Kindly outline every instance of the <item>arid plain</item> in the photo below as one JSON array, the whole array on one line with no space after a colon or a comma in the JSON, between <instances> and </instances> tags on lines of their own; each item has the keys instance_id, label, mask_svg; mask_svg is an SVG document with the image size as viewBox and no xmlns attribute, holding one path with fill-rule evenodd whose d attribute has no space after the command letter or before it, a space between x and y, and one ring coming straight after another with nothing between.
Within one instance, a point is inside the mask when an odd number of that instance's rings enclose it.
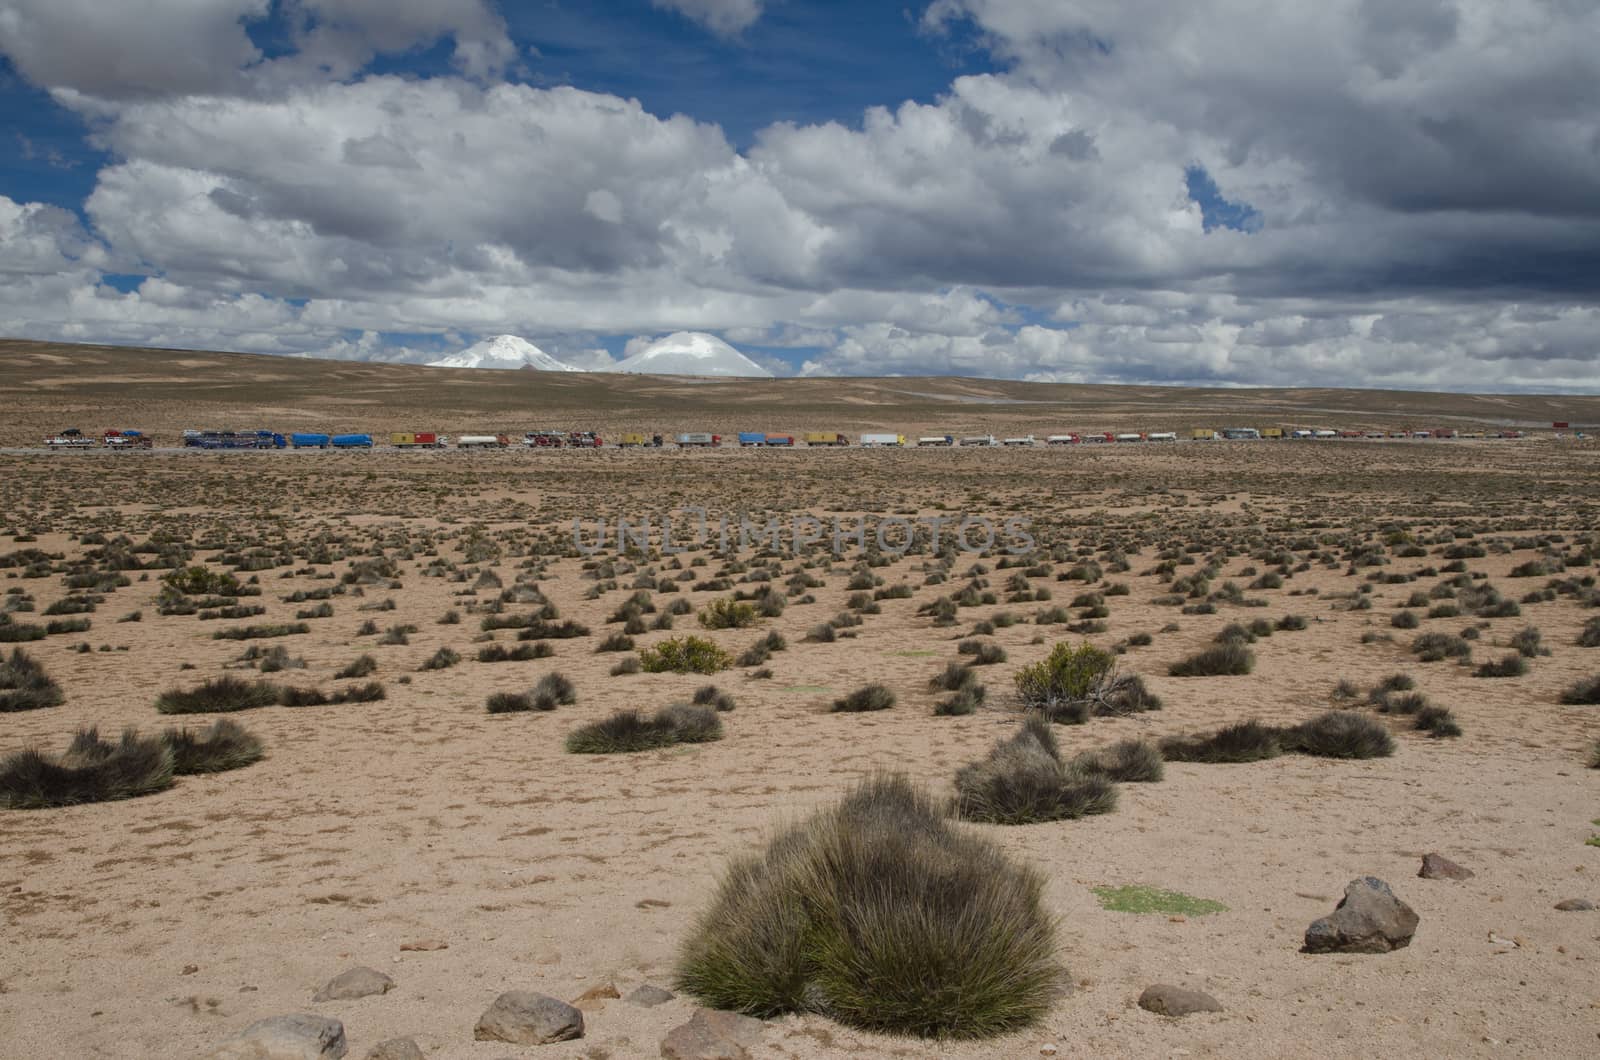
<instances>
[{"instance_id":1,"label":"arid plain","mask_svg":"<svg viewBox=\"0 0 1600 1060\"><path fill-rule=\"evenodd\" d=\"M996 1040L939 1042L864 1033L814 1014L771 1019L750 1056L1581 1056L1600 1050L1600 912L1555 910L1569 898L1600 903L1600 707L1561 702L1600 671L1600 605L1600 450L1592 443L1545 439L1437 443L1196 443L1027 450L0 454L0 596L10 627L58 622L63 631L17 644L61 686L61 704L0 715L0 752L63 751L77 730L208 726L218 715L159 714L157 698L225 675L326 694L376 681L383 699L229 712L265 746L261 761L118 802L0 812L0 1057L193 1057L263 1016L312 1011L343 1021L353 1057L403 1035L437 1058L650 1056L695 1007L687 995L650 1008L615 997L584 1000L585 1037L545 1047L474 1041L474 1023L500 992L521 988L565 999L674 984L675 961L729 861L881 769L900 772L948 797L956 774L1020 725L1012 675L1062 642L1098 644L1161 699L1162 709L1053 726L1064 753L1209 731L1248 719L1291 726L1337 708L1362 712L1394 734L1393 755L1352 761L1293 754L1235 765L1168 761L1161 782L1121 784L1111 813L1013 827L961 822L1041 872L1068 983L1036 1025ZM126 388L27 383L45 350L7 350L1 378L16 409L0 445L58 427L318 426L281 410L329 408L317 372L373 372L409 387L400 413L345 380L350 430L501 428L739 429L738 395L684 412L685 381L562 381L597 396L593 422L573 420L581 394L525 414L450 391L429 406L427 370L292 364L251 414L246 384L209 397L203 380L147 390L136 354L118 362ZM1025 519L1035 552L978 556L922 539L904 556L820 547L579 552L572 526L694 507L737 519L972 516ZM719 740L628 754L568 754L569 733L627 707L653 712L710 683L733 698ZM1304 930L1364 875L1382 877L1421 917L1410 946L1376 956L1302 954ZM883 428L1009 431L1042 418L1015 385L941 381ZM1362 422L1468 421L1496 406L1531 424L1552 418L1560 401L1390 396ZM694 633L747 660L710 675L624 671L662 642ZM1152 395L1059 391L1040 430L1116 421ZM930 685L973 639L1000 649L974 671L987 696L971 714L936 714L949 692ZM1231 624L1251 629L1249 674L1173 677L1173 664L1214 645ZM1192 407L1141 413L1152 427L1250 420L1262 396L1184 395ZM1372 689L1399 673L1459 723L1459 737L1432 737ZM853 428L869 415L809 388L775 429ZM1182 914L1108 909L1103 888L1177 891L1225 908ZM1153 982L1205 990L1224 1011L1169 1019L1134 1004ZM393 990L360 1000L312 1002L318 987L355 964L391 975ZM489 713L492 695L526 692L556 672L575 693L551 709ZM240 591L209 602L170 591L170 572L191 565L235 578ZM771 598L750 625L710 630L698 619L720 600ZM895 693L888 710L835 713L833 701L874 682ZM1472 869L1466 881L1418 879L1429 851ZM1426 634L1468 652L1425 663L1414 648ZM783 384L770 387L760 418L783 414ZM881 382L838 385L841 397L886 392ZM1326 392L1315 405L1356 406L1361 394ZM533 644L548 656L479 662ZM357 681L334 676L366 656L373 667ZM575 636L518 638L562 621ZM213 355L192 355L198 376L221 371ZM774 631L787 647L745 656Z\"/></svg>"}]
</instances>

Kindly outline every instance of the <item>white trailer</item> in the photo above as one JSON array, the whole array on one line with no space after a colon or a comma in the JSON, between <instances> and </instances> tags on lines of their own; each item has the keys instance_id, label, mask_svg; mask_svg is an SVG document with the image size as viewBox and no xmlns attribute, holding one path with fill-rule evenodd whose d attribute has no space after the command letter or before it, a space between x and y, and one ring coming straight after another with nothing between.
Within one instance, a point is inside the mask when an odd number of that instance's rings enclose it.
<instances>
[{"instance_id":1,"label":"white trailer","mask_svg":"<svg viewBox=\"0 0 1600 1060\"><path fill-rule=\"evenodd\" d=\"M1046 445L1066 445L1077 444L1080 440L1076 434L1059 434L1047 436Z\"/></svg>"},{"instance_id":2,"label":"white trailer","mask_svg":"<svg viewBox=\"0 0 1600 1060\"><path fill-rule=\"evenodd\" d=\"M860 436L860 445L864 447L901 447L905 445L906 440L903 435L888 433L865 433Z\"/></svg>"},{"instance_id":3,"label":"white trailer","mask_svg":"<svg viewBox=\"0 0 1600 1060\"><path fill-rule=\"evenodd\" d=\"M718 444L719 436L704 432L690 432L677 435L676 442L681 447L712 447Z\"/></svg>"},{"instance_id":4,"label":"white trailer","mask_svg":"<svg viewBox=\"0 0 1600 1060\"><path fill-rule=\"evenodd\" d=\"M474 448L504 448L510 443L505 435L463 435L457 441L457 448L467 449Z\"/></svg>"},{"instance_id":5,"label":"white trailer","mask_svg":"<svg viewBox=\"0 0 1600 1060\"><path fill-rule=\"evenodd\" d=\"M1033 435L1019 437L1009 437L1004 439L1002 445L1009 447L1031 447L1035 445L1035 439Z\"/></svg>"},{"instance_id":6,"label":"white trailer","mask_svg":"<svg viewBox=\"0 0 1600 1060\"><path fill-rule=\"evenodd\" d=\"M954 438L950 435L944 435L942 436L925 436L918 438L917 447L948 447L954 445Z\"/></svg>"},{"instance_id":7,"label":"white trailer","mask_svg":"<svg viewBox=\"0 0 1600 1060\"><path fill-rule=\"evenodd\" d=\"M1153 432L1146 435L1149 442L1173 442L1177 441L1177 434L1174 432Z\"/></svg>"},{"instance_id":8,"label":"white trailer","mask_svg":"<svg viewBox=\"0 0 1600 1060\"><path fill-rule=\"evenodd\" d=\"M991 434L987 435L963 437L960 442L961 447L982 447L995 446L999 444L995 437Z\"/></svg>"}]
</instances>

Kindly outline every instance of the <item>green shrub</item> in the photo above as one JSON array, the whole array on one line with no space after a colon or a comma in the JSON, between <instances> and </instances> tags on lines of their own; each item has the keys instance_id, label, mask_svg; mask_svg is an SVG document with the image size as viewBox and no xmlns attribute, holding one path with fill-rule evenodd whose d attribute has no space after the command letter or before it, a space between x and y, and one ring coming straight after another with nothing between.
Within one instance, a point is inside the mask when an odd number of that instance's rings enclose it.
<instances>
[{"instance_id":1,"label":"green shrub","mask_svg":"<svg viewBox=\"0 0 1600 1060\"><path fill-rule=\"evenodd\" d=\"M1114 670L1115 654L1086 642L1074 646L1061 642L1056 644L1047 659L1023 668L1014 676L1014 683L1024 708L1049 711L1061 705L1087 701Z\"/></svg>"},{"instance_id":2,"label":"green shrub","mask_svg":"<svg viewBox=\"0 0 1600 1060\"><path fill-rule=\"evenodd\" d=\"M857 786L842 802L776 837L763 854L739 858L725 874L713 903L692 930L679 958L675 985L705 1005L766 1018L789 1012L822 1012L843 1023L867 1031L938 1038L982 1038L1018 1031L1040 1020L1058 993L1062 970L1056 962L1053 923L1042 903L1043 878L1013 863L994 843L953 827L930 797L901 777L874 777Z\"/></svg>"},{"instance_id":3,"label":"green shrub","mask_svg":"<svg viewBox=\"0 0 1600 1060\"><path fill-rule=\"evenodd\" d=\"M46 674L42 666L20 648L15 648L8 659L0 660L0 714L55 707L65 700L58 684Z\"/></svg>"},{"instance_id":4,"label":"green shrub","mask_svg":"<svg viewBox=\"0 0 1600 1060\"><path fill-rule=\"evenodd\" d=\"M1211 763L1238 763L1255 761L1277 757L1283 750L1278 730L1253 720L1223 727L1208 736L1170 737L1161 741L1160 750L1167 761Z\"/></svg>"},{"instance_id":5,"label":"green shrub","mask_svg":"<svg viewBox=\"0 0 1600 1060\"><path fill-rule=\"evenodd\" d=\"M832 712L870 712L893 708L896 697L892 690L881 684L873 683L862 687L835 701L832 706Z\"/></svg>"},{"instance_id":6,"label":"green shrub","mask_svg":"<svg viewBox=\"0 0 1600 1060\"><path fill-rule=\"evenodd\" d=\"M1335 710L1323 714L1312 720L1282 730L1281 745L1285 751L1330 758L1363 759L1393 755L1394 739L1385 727L1364 714L1346 710Z\"/></svg>"},{"instance_id":7,"label":"green shrub","mask_svg":"<svg viewBox=\"0 0 1600 1060\"><path fill-rule=\"evenodd\" d=\"M222 713L271 706L278 702L280 694L279 687L266 681L248 682L229 675L206 680L201 685L189 690L172 689L160 694L155 703L157 711L163 714Z\"/></svg>"},{"instance_id":8,"label":"green shrub","mask_svg":"<svg viewBox=\"0 0 1600 1060\"><path fill-rule=\"evenodd\" d=\"M721 598L711 602L698 615L698 622L705 628L715 630L734 628L744 628L754 624L757 619L757 613L755 607L749 603L736 600L732 598Z\"/></svg>"},{"instance_id":9,"label":"green shrub","mask_svg":"<svg viewBox=\"0 0 1600 1060\"><path fill-rule=\"evenodd\" d=\"M309 633L311 628L304 621L293 623L270 624L230 628L216 631L212 636L215 640L242 640L268 638Z\"/></svg>"},{"instance_id":10,"label":"green shrub","mask_svg":"<svg viewBox=\"0 0 1600 1060\"><path fill-rule=\"evenodd\" d=\"M176 775L216 773L245 767L264 757L264 747L257 737L230 719L217 719L209 729L194 733L187 729L167 729L160 738L172 753L173 771Z\"/></svg>"},{"instance_id":11,"label":"green shrub","mask_svg":"<svg viewBox=\"0 0 1600 1060\"><path fill-rule=\"evenodd\" d=\"M640 652L641 663L645 671L653 673L666 672L712 674L731 667L733 661L730 655L710 640L692 635L666 639Z\"/></svg>"},{"instance_id":12,"label":"green shrub","mask_svg":"<svg viewBox=\"0 0 1600 1060\"><path fill-rule=\"evenodd\" d=\"M1244 675L1252 672L1255 660L1253 651L1238 641L1229 641L1215 644L1169 666L1169 675L1176 677L1215 676L1224 675Z\"/></svg>"},{"instance_id":13,"label":"green shrub","mask_svg":"<svg viewBox=\"0 0 1600 1060\"><path fill-rule=\"evenodd\" d=\"M243 588L235 576L229 573L212 571L202 566L191 566L172 570L162 577L163 583L174 592L186 596L202 596L207 595L237 597Z\"/></svg>"},{"instance_id":14,"label":"green shrub","mask_svg":"<svg viewBox=\"0 0 1600 1060\"><path fill-rule=\"evenodd\" d=\"M29 747L0 760L0 807L11 809L33 809L66 806L124 799L154 793L170 787L173 781L173 758L171 750L157 737L141 737L131 729L124 732L118 744L102 740L94 728L79 730L65 754L54 758Z\"/></svg>"}]
</instances>

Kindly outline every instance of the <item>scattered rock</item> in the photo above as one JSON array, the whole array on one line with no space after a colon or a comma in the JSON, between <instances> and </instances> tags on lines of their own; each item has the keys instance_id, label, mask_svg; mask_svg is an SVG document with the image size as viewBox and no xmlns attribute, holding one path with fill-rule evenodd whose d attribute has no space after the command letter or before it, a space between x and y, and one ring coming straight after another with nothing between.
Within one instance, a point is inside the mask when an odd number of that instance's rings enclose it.
<instances>
[{"instance_id":1,"label":"scattered rock","mask_svg":"<svg viewBox=\"0 0 1600 1060\"><path fill-rule=\"evenodd\" d=\"M1437 853L1428 853L1423 857L1418 876L1425 879L1463 880L1473 878L1475 873Z\"/></svg>"},{"instance_id":2,"label":"scattered rock","mask_svg":"<svg viewBox=\"0 0 1600 1060\"><path fill-rule=\"evenodd\" d=\"M1554 908L1559 911L1592 911L1596 909L1595 903L1585 899L1578 899L1574 898L1561 901L1555 904Z\"/></svg>"},{"instance_id":3,"label":"scattered rock","mask_svg":"<svg viewBox=\"0 0 1600 1060\"><path fill-rule=\"evenodd\" d=\"M347 1046L343 1025L337 1020L312 1014L290 1014L259 1020L206 1054L203 1060L337 1060L347 1054Z\"/></svg>"},{"instance_id":4,"label":"scattered rock","mask_svg":"<svg viewBox=\"0 0 1600 1060\"><path fill-rule=\"evenodd\" d=\"M1200 1012L1223 1012L1223 1006L1208 994L1168 984L1156 984L1144 989L1137 1002L1140 1007L1155 1014L1172 1017L1181 1017Z\"/></svg>"},{"instance_id":5,"label":"scattered rock","mask_svg":"<svg viewBox=\"0 0 1600 1060\"><path fill-rule=\"evenodd\" d=\"M557 999L529 991L509 991L501 994L477 1021L474 1038L481 1041L501 1041L517 1044L545 1044L581 1038L584 1032L584 1018L580 1010Z\"/></svg>"},{"instance_id":6,"label":"scattered rock","mask_svg":"<svg viewBox=\"0 0 1600 1060\"><path fill-rule=\"evenodd\" d=\"M760 1041L766 1026L762 1021L730 1012L700 1008L696 1010L688 1022L672 1029L660 1045L661 1056L667 1060L744 1060L748 1055L747 1049Z\"/></svg>"},{"instance_id":7,"label":"scattered rock","mask_svg":"<svg viewBox=\"0 0 1600 1060\"><path fill-rule=\"evenodd\" d=\"M644 984L631 991L624 1000L630 1003L644 1007L652 1007L665 1003L674 999L676 995L670 991L651 984Z\"/></svg>"},{"instance_id":8,"label":"scattered rock","mask_svg":"<svg viewBox=\"0 0 1600 1060\"><path fill-rule=\"evenodd\" d=\"M571 1003L584 1012L597 1012L604 1009L606 1000L619 998L620 995L614 984L609 981L588 989Z\"/></svg>"},{"instance_id":9,"label":"scattered rock","mask_svg":"<svg viewBox=\"0 0 1600 1060\"><path fill-rule=\"evenodd\" d=\"M186 976L195 974L199 972L199 966L192 964L186 964L179 973Z\"/></svg>"},{"instance_id":10,"label":"scattered rock","mask_svg":"<svg viewBox=\"0 0 1600 1060\"><path fill-rule=\"evenodd\" d=\"M395 1038L382 1042L367 1053L366 1060L424 1060L424 1054L412 1038Z\"/></svg>"},{"instance_id":11,"label":"scattered rock","mask_svg":"<svg viewBox=\"0 0 1600 1060\"><path fill-rule=\"evenodd\" d=\"M403 952L422 952L443 950L448 948L448 943L442 940L434 939L425 939L402 943L399 948Z\"/></svg>"},{"instance_id":12,"label":"scattered rock","mask_svg":"<svg viewBox=\"0 0 1600 1060\"><path fill-rule=\"evenodd\" d=\"M1409 945L1420 920L1414 910L1396 897L1386 882L1371 876L1355 879L1348 884L1343 898L1332 915L1313 922L1306 930L1303 953L1385 953Z\"/></svg>"},{"instance_id":13,"label":"scattered rock","mask_svg":"<svg viewBox=\"0 0 1600 1060\"><path fill-rule=\"evenodd\" d=\"M352 1000L374 995L382 995L394 988L396 982L388 976L369 967L357 966L342 973L331 980L313 997L313 1002L324 1002L334 1000Z\"/></svg>"}]
</instances>

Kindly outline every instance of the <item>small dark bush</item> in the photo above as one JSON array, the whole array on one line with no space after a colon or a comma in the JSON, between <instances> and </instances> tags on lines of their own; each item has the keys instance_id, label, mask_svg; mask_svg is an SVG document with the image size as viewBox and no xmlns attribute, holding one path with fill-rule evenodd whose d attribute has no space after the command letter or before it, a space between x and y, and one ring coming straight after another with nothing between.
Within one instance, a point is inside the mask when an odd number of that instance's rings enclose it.
<instances>
[{"instance_id":1,"label":"small dark bush","mask_svg":"<svg viewBox=\"0 0 1600 1060\"><path fill-rule=\"evenodd\" d=\"M862 783L839 804L778 835L763 853L740 858L726 871L716 897L693 929L678 961L676 986L705 1005L763 1017L819 1011L860 1030L935 1038L982 1038L1021 1030L1042 1017L1058 994L1062 970L1056 962L1053 923L1042 902L1043 878L1015 864L993 842L954 827L931 798L901 777L874 777Z\"/></svg>"},{"instance_id":2,"label":"small dark bush","mask_svg":"<svg viewBox=\"0 0 1600 1060\"><path fill-rule=\"evenodd\" d=\"M935 716L961 716L973 714L983 703L986 697L986 691L983 686L973 683L960 688L952 695L940 701L935 705L934 712Z\"/></svg>"},{"instance_id":3,"label":"small dark bush","mask_svg":"<svg viewBox=\"0 0 1600 1060\"><path fill-rule=\"evenodd\" d=\"M220 713L270 706L278 702L280 691L276 685L262 681L250 683L229 675L208 680L190 690L169 690L161 694L156 701L156 709L163 714Z\"/></svg>"},{"instance_id":4,"label":"small dark bush","mask_svg":"<svg viewBox=\"0 0 1600 1060\"><path fill-rule=\"evenodd\" d=\"M713 685L706 685L696 690L692 698L692 704L699 706L710 706L720 713L731 712L736 708L736 702L731 695Z\"/></svg>"},{"instance_id":5,"label":"small dark bush","mask_svg":"<svg viewBox=\"0 0 1600 1060\"><path fill-rule=\"evenodd\" d=\"M1600 675L1579 679L1562 692L1559 702L1565 705L1600 705Z\"/></svg>"},{"instance_id":6,"label":"small dark bush","mask_svg":"<svg viewBox=\"0 0 1600 1060\"><path fill-rule=\"evenodd\" d=\"M508 647L498 643L487 645L479 650L476 656L477 662L529 661L554 656L554 649L547 641L517 643L515 647Z\"/></svg>"},{"instance_id":7,"label":"small dark bush","mask_svg":"<svg viewBox=\"0 0 1600 1060\"><path fill-rule=\"evenodd\" d=\"M1277 757L1283 750L1278 730L1252 720L1222 728L1209 736L1169 737L1161 742L1160 749L1166 761L1213 763L1238 763L1255 761Z\"/></svg>"},{"instance_id":8,"label":"small dark bush","mask_svg":"<svg viewBox=\"0 0 1600 1060\"><path fill-rule=\"evenodd\" d=\"M1426 732L1431 736L1437 738L1451 738L1461 736L1463 731L1450 709L1434 706L1427 706L1417 711L1414 720L1416 730Z\"/></svg>"},{"instance_id":9,"label":"small dark bush","mask_svg":"<svg viewBox=\"0 0 1600 1060\"><path fill-rule=\"evenodd\" d=\"M1006 661L1006 653L1001 646L992 642L973 639L969 639L958 643L958 654L972 656L972 666L998 664Z\"/></svg>"},{"instance_id":10,"label":"small dark bush","mask_svg":"<svg viewBox=\"0 0 1600 1060\"><path fill-rule=\"evenodd\" d=\"M1329 711L1307 722L1283 730L1280 743L1285 751L1330 758L1363 759L1393 755L1394 739L1385 727L1366 715L1347 710Z\"/></svg>"},{"instance_id":11,"label":"small dark bush","mask_svg":"<svg viewBox=\"0 0 1600 1060\"><path fill-rule=\"evenodd\" d=\"M566 737L565 746L568 753L583 754L629 753L656 749L680 743L697 743L713 741L722 738L722 722L712 707L677 704L663 709L653 716L646 716L635 710L621 711L605 719L575 729Z\"/></svg>"},{"instance_id":12,"label":"small dark bush","mask_svg":"<svg viewBox=\"0 0 1600 1060\"><path fill-rule=\"evenodd\" d=\"M1600 617L1588 619L1580 633L1576 642L1578 646L1589 647L1600 647ZM0 627L1 632L4 627Z\"/></svg>"},{"instance_id":13,"label":"small dark bush","mask_svg":"<svg viewBox=\"0 0 1600 1060\"><path fill-rule=\"evenodd\" d=\"M1521 654L1511 653L1496 661L1487 661L1479 665L1473 676L1484 678L1508 678L1522 676L1528 672L1528 662Z\"/></svg>"},{"instance_id":14,"label":"small dark bush","mask_svg":"<svg viewBox=\"0 0 1600 1060\"><path fill-rule=\"evenodd\" d=\"M125 799L158 792L171 786L173 779L173 758L171 750L158 737L141 737L130 728L116 744L101 740L95 728L79 730L65 754L55 758L30 747L0 760L0 807L11 809L38 809Z\"/></svg>"},{"instance_id":15,"label":"small dark bush","mask_svg":"<svg viewBox=\"0 0 1600 1060\"><path fill-rule=\"evenodd\" d=\"M862 687L835 701L832 706L832 712L866 712L890 709L894 706L896 697L892 690L881 684L873 683Z\"/></svg>"},{"instance_id":16,"label":"small dark bush","mask_svg":"<svg viewBox=\"0 0 1600 1060\"><path fill-rule=\"evenodd\" d=\"M1176 677L1187 677L1249 674L1253 669L1255 660L1253 652L1237 640L1214 645L1171 665L1169 675Z\"/></svg>"},{"instance_id":17,"label":"small dark bush","mask_svg":"<svg viewBox=\"0 0 1600 1060\"><path fill-rule=\"evenodd\" d=\"M217 631L212 635L215 640L242 640L267 638L310 633L310 626L302 621L294 623L273 624L237 627Z\"/></svg>"},{"instance_id":18,"label":"small dark bush","mask_svg":"<svg viewBox=\"0 0 1600 1060\"><path fill-rule=\"evenodd\" d=\"M1429 632L1421 635L1414 639L1411 648L1412 652L1418 655L1420 661L1425 662L1439 661L1448 658L1469 658L1471 653L1471 645L1461 637L1439 632Z\"/></svg>"},{"instance_id":19,"label":"small dark bush","mask_svg":"<svg viewBox=\"0 0 1600 1060\"><path fill-rule=\"evenodd\" d=\"M978 683L978 676L971 665L952 660L946 664L945 669L930 679L929 688L935 690L955 691L964 687Z\"/></svg>"},{"instance_id":20,"label":"small dark bush","mask_svg":"<svg viewBox=\"0 0 1600 1060\"><path fill-rule=\"evenodd\" d=\"M509 693L504 692L491 694L486 701L486 711L492 714L534 711L535 707L534 698L531 693Z\"/></svg>"},{"instance_id":21,"label":"small dark bush","mask_svg":"<svg viewBox=\"0 0 1600 1060\"><path fill-rule=\"evenodd\" d=\"M572 681L558 672L553 672L543 676L535 685L532 692L536 709L545 711L552 710L559 705L570 705L576 702L576 690Z\"/></svg>"},{"instance_id":22,"label":"small dark bush","mask_svg":"<svg viewBox=\"0 0 1600 1060\"><path fill-rule=\"evenodd\" d=\"M1417 628L1420 624L1420 620L1414 611L1403 610L1395 613L1391 618L1391 625L1395 628L1408 630Z\"/></svg>"},{"instance_id":23,"label":"small dark bush","mask_svg":"<svg viewBox=\"0 0 1600 1060\"><path fill-rule=\"evenodd\" d=\"M36 624L16 622L6 615L0 615L0 643L12 643L29 642L44 639L47 635L45 627Z\"/></svg>"},{"instance_id":24,"label":"small dark bush","mask_svg":"<svg viewBox=\"0 0 1600 1060\"><path fill-rule=\"evenodd\" d=\"M368 676L377 670L377 662L371 655L363 654L334 674L336 679L355 679Z\"/></svg>"},{"instance_id":25,"label":"small dark bush","mask_svg":"<svg viewBox=\"0 0 1600 1060\"><path fill-rule=\"evenodd\" d=\"M443 645L418 668L422 671L430 671L446 669L454 666L460 662L461 656L456 650Z\"/></svg>"},{"instance_id":26,"label":"small dark bush","mask_svg":"<svg viewBox=\"0 0 1600 1060\"><path fill-rule=\"evenodd\" d=\"M1103 775L1115 782L1159 782L1164 776L1164 761L1160 750L1152 743L1139 739L1126 739L1106 747L1080 754L1072 760L1071 767L1080 773Z\"/></svg>"},{"instance_id":27,"label":"small dark bush","mask_svg":"<svg viewBox=\"0 0 1600 1060\"><path fill-rule=\"evenodd\" d=\"M616 663L609 672L611 676L633 675L642 672L642 665L637 656L627 656Z\"/></svg>"},{"instance_id":28,"label":"small dark bush","mask_svg":"<svg viewBox=\"0 0 1600 1060\"><path fill-rule=\"evenodd\" d=\"M65 700L58 684L46 674L42 666L20 648L15 648L8 659L0 660L0 714L55 707Z\"/></svg>"},{"instance_id":29,"label":"small dark bush","mask_svg":"<svg viewBox=\"0 0 1600 1060\"><path fill-rule=\"evenodd\" d=\"M603 639L596 648L596 653L632 651L635 647L635 643L632 637L622 632L614 632Z\"/></svg>"}]
</instances>

